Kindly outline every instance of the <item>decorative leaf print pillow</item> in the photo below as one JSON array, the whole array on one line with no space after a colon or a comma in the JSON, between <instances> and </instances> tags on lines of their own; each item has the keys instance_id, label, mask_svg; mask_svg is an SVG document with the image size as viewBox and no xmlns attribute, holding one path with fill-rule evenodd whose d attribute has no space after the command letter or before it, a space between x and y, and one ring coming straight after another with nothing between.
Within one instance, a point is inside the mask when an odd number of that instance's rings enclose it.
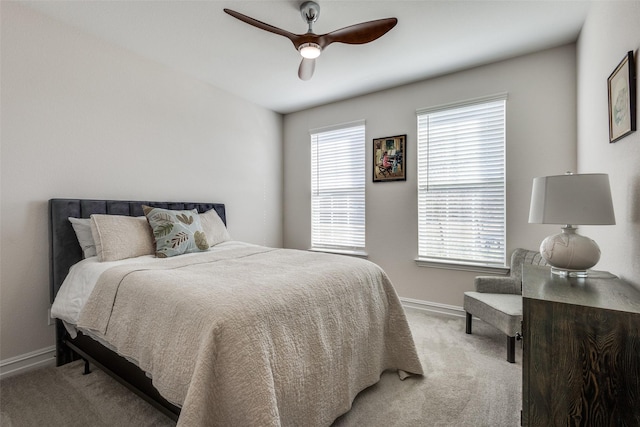
<instances>
[{"instance_id":1,"label":"decorative leaf print pillow","mask_svg":"<svg viewBox=\"0 0 640 427\"><path fill-rule=\"evenodd\" d=\"M209 245L196 210L170 210L159 208L154 208L143 205L143 211L153 231L156 245L156 256L162 258L170 257L187 253L209 250Z\"/></svg>"}]
</instances>

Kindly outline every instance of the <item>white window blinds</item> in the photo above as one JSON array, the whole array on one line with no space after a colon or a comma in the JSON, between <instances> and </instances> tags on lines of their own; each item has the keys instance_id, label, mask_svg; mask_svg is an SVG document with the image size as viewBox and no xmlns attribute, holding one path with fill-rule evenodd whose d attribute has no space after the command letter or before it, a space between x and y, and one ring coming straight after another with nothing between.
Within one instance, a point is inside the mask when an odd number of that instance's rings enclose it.
<instances>
[{"instance_id":1,"label":"white window blinds","mask_svg":"<svg viewBox=\"0 0 640 427\"><path fill-rule=\"evenodd\" d=\"M472 101L451 106L417 112L418 134L418 220L419 260L452 263L497 266L505 266L505 118L506 94L495 97Z\"/></svg>"},{"instance_id":2,"label":"white window blinds","mask_svg":"<svg viewBox=\"0 0 640 427\"><path fill-rule=\"evenodd\" d=\"M348 251L362 251L365 246L365 127L363 121L343 126L311 132L311 175L312 247L318 249L329 249Z\"/></svg>"}]
</instances>

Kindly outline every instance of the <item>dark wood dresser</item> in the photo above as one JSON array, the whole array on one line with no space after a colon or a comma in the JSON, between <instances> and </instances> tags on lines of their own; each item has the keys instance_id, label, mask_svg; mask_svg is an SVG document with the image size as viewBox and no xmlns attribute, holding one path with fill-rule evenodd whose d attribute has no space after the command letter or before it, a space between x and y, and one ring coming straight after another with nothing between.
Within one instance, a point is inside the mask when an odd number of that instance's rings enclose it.
<instances>
[{"instance_id":1,"label":"dark wood dresser","mask_svg":"<svg viewBox=\"0 0 640 427\"><path fill-rule=\"evenodd\" d=\"M587 278L568 278L552 275L548 267L524 265L522 278L523 310L523 394L522 425L532 427L544 426L625 427L640 427L640 291L615 276L605 272L595 272Z\"/></svg>"}]
</instances>

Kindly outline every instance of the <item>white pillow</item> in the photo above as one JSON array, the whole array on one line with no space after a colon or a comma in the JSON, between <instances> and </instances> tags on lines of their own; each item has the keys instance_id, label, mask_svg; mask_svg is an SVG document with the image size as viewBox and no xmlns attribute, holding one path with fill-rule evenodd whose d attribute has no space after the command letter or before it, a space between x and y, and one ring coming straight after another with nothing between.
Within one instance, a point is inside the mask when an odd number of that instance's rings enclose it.
<instances>
[{"instance_id":1,"label":"white pillow","mask_svg":"<svg viewBox=\"0 0 640 427\"><path fill-rule=\"evenodd\" d=\"M223 222L215 210L216 209L212 209L199 215L201 225L204 232L207 237L207 241L210 247L212 247L220 243L227 241L232 240Z\"/></svg>"},{"instance_id":2,"label":"white pillow","mask_svg":"<svg viewBox=\"0 0 640 427\"><path fill-rule=\"evenodd\" d=\"M154 236L145 216L137 217L114 215L95 214L91 216L91 229L93 238L95 242L97 255L99 261L113 261L147 255L153 255L155 251Z\"/></svg>"},{"instance_id":3,"label":"white pillow","mask_svg":"<svg viewBox=\"0 0 640 427\"><path fill-rule=\"evenodd\" d=\"M92 257L97 255L95 242L92 235L91 228L91 218L79 218L69 217L68 219L71 223L83 252L84 258Z\"/></svg>"}]
</instances>

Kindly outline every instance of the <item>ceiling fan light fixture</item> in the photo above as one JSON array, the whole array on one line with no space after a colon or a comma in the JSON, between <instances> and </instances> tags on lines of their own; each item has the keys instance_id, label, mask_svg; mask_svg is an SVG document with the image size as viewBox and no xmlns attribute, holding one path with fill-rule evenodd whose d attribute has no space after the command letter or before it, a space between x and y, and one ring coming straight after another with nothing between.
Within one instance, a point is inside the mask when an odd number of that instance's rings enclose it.
<instances>
[{"instance_id":1,"label":"ceiling fan light fixture","mask_svg":"<svg viewBox=\"0 0 640 427\"><path fill-rule=\"evenodd\" d=\"M319 45L315 43L303 43L298 49L302 57L309 59L314 59L320 56L321 52L321 49Z\"/></svg>"}]
</instances>

